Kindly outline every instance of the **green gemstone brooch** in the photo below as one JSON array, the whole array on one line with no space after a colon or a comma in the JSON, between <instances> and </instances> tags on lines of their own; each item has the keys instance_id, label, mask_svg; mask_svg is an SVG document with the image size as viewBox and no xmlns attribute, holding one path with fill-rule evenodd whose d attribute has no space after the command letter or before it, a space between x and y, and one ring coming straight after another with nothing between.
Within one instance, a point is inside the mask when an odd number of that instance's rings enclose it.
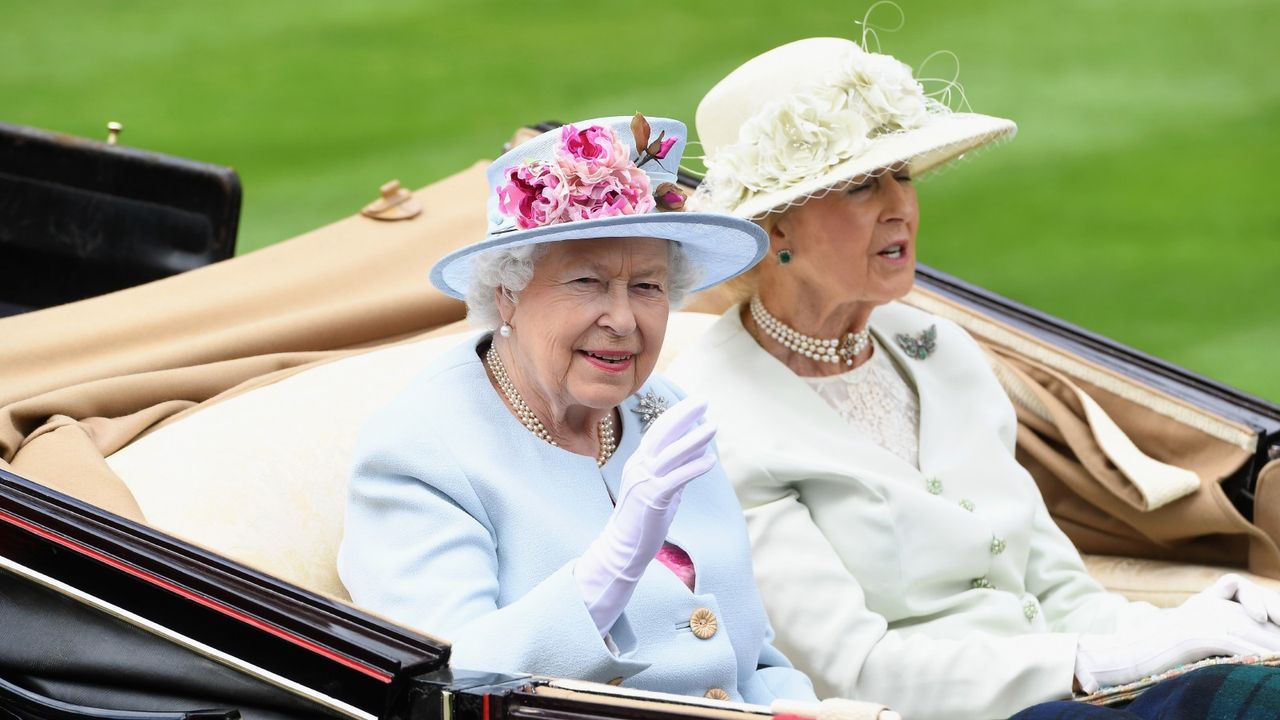
<instances>
[{"instance_id":1,"label":"green gemstone brooch","mask_svg":"<svg viewBox=\"0 0 1280 720\"><path fill-rule=\"evenodd\" d=\"M937 335L936 325L932 325L927 329L916 334L899 333L894 336L897 343L907 355L918 360L924 360L935 351Z\"/></svg>"}]
</instances>

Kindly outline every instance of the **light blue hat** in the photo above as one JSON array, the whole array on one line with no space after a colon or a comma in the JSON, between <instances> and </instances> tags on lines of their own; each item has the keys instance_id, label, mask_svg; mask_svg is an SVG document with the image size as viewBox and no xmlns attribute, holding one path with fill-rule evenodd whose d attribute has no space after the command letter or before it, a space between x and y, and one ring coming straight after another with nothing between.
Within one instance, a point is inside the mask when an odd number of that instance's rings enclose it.
<instances>
[{"instance_id":1,"label":"light blue hat","mask_svg":"<svg viewBox=\"0 0 1280 720\"><path fill-rule=\"evenodd\" d=\"M685 124L664 118L612 117L581 121L540 135L508 151L488 167L488 227L485 239L450 253L434 265L429 276L434 286L455 298L466 298L474 256L489 250L565 240L608 237L650 237L677 241L701 276L695 292L737 276L758 262L768 249L767 233L750 221L723 214L674 211L683 205L684 194L673 185L687 139ZM633 126L646 144L638 148Z\"/></svg>"}]
</instances>

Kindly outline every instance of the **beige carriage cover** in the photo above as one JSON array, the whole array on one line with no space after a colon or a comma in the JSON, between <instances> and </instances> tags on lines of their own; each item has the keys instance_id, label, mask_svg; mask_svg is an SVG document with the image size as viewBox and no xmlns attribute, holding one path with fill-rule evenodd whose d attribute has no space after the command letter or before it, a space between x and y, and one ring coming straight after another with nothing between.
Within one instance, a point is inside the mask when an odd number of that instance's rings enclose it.
<instances>
[{"instance_id":1,"label":"beige carriage cover","mask_svg":"<svg viewBox=\"0 0 1280 720\"><path fill-rule=\"evenodd\" d=\"M426 211L413 220L386 223L357 215L285 242L193 272L94 299L0 320L0 466L123 516L145 522L138 503L104 459L146 433L200 409L312 367L373 348L456 329L464 314L462 305L433 289L426 277L434 258L484 235L484 163L479 164L415 192ZM1218 484L1252 455L1250 430L1198 410L1154 390L1138 385L919 289L907 301L960 321L986 346L1019 411L1020 459L1033 471L1058 522L1084 552L1234 566L1280 579L1280 464L1271 464L1260 481L1257 525L1249 523L1230 505ZM1104 438L1099 418L1107 418L1141 456L1195 472L1188 495L1155 503L1125 469L1133 463ZM688 308L720 313L729 303L722 290L696 296Z\"/></svg>"}]
</instances>

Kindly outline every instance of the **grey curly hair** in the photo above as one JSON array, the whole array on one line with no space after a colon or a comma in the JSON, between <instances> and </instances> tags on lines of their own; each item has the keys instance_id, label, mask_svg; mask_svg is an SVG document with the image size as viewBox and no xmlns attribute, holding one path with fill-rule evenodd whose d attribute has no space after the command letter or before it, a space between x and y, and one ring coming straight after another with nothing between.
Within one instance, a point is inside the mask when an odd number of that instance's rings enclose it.
<instances>
[{"instance_id":1,"label":"grey curly hair","mask_svg":"<svg viewBox=\"0 0 1280 720\"><path fill-rule=\"evenodd\" d=\"M536 262L546 249L546 244L529 245L497 249L479 254L473 259L471 277L466 296L467 318L475 326L491 330L497 328L502 322L497 306L496 288L501 288L512 301L517 301L518 293L527 287L533 276ZM668 240L668 264L667 297L671 310L678 309L701 275L678 242Z\"/></svg>"}]
</instances>

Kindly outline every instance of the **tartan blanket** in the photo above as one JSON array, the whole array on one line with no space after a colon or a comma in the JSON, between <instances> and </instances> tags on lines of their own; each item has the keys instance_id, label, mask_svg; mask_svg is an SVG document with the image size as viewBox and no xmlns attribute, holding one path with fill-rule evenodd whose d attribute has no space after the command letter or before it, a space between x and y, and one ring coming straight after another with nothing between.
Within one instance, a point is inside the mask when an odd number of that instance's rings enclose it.
<instances>
[{"instance_id":1,"label":"tartan blanket","mask_svg":"<svg viewBox=\"0 0 1280 720\"><path fill-rule=\"evenodd\" d=\"M1175 670L1133 685L1146 684L1137 689L1127 686L1103 699L1092 696L1085 701L1060 701L1040 704L1018 713L1012 720L1280 720L1280 657L1272 656L1267 658L1252 658L1251 665L1238 662L1221 662ZM1090 704L1105 699L1106 704Z\"/></svg>"}]
</instances>

